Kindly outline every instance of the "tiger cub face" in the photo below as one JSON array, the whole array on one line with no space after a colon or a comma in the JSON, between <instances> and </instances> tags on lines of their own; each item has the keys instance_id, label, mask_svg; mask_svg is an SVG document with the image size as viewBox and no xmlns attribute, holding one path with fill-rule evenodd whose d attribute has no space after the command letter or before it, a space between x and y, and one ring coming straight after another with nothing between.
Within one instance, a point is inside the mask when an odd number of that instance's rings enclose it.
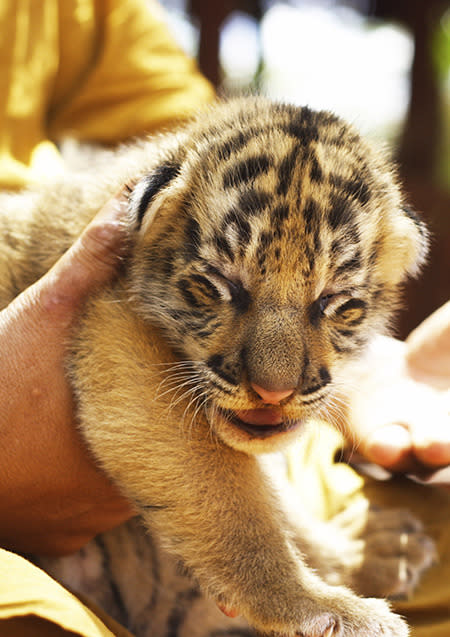
<instances>
[{"instance_id":1,"label":"tiger cub face","mask_svg":"<svg viewBox=\"0 0 450 637\"><path fill-rule=\"evenodd\" d=\"M236 448L248 451L271 450L290 439L313 413L325 415L337 383L343 383L346 363L357 356L374 333L383 330L396 304L399 285L406 275L415 273L426 252L426 233L422 222L404 205L390 166L354 129L330 113L272 103L260 98L248 98L217 105L173 139L159 165L138 183L130 199L136 239L128 280L139 315L162 328L183 363L186 374L179 377L192 401L205 409L211 426L222 439Z\"/></svg>"}]
</instances>

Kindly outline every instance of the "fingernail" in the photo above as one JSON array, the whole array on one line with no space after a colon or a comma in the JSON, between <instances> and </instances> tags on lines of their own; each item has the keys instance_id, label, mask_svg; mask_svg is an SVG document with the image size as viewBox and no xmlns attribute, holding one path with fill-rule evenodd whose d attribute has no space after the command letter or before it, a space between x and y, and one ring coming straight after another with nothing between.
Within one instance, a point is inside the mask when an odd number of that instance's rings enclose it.
<instances>
[{"instance_id":1,"label":"fingernail","mask_svg":"<svg viewBox=\"0 0 450 637\"><path fill-rule=\"evenodd\" d=\"M114 225L122 225L128 208L128 199L126 195L126 189L122 188L103 205L92 220L92 225L104 225L105 223Z\"/></svg>"},{"instance_id":2,"label":"fingernail","mask_svg":"<svg viewBox=\"0 0 450 637\"><path fill-rule=\"evenodd\" d=\"M416 446L416 456L425 464L433 466L444 466L450 464L450 443L446 440L435 440L431 441L423 442L420 446Z\"/></svg>"},{"instance_id":3,"label":"fingernail","mask_svg":"<svg viewBox=\"0 0 450 637\"><path fill-rule=\"evenodd\" d=\"M376 463L384 466L388 466L394 464L400 460L405 453L411 449L412 441L409 431L403 426L399 424L394 423L377 428L371 432L365 443L366 453L370 460Z\"/></svg>"},{"instance_id":4,"label":"fingernail","mask_svg":"<svg viewBox=\"0 0 450 637\"><path fill-rule=\"evenodd\" d=\"M122 191L107 202L97 214L92 221L90 225L90 234L99 242L107 246L119 246L124 243L126 224L126 215L128 204L127 200Z\"/></svg>"}]
</instances>

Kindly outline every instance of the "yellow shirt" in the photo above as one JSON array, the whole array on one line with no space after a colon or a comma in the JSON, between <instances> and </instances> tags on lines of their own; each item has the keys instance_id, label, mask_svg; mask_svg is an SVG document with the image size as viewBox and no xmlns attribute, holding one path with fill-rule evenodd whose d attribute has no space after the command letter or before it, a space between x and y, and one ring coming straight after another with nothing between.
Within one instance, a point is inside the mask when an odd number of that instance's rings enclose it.
<instances>
[{"instance_id":1,"label":"yellow shirt","mask_svg":"<svg viewBox=\"0 0 450 637\"><path fill-rule=\"evenodd\" d=\"M65 136L104 143L114 143L130 137L163 128L189 115L213 97L213 89L197 70L194 62L185 56L174 43L158 6L144 0L1 0L0 5L0 188L17 188L40 179L60 169L60 158L54 143Z\"/></svg>"}]
</instances>

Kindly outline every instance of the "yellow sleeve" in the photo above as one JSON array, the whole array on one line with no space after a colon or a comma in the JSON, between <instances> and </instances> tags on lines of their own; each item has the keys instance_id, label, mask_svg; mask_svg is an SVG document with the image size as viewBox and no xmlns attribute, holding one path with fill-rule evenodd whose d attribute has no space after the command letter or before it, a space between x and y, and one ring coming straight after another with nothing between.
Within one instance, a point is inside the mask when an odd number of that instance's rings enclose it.
<instances>
[{"instance_id":1,"label":"yellow sleeve","mask_svg":"<svg viewBox=\"0 0 450 637\"><path fill-rule=\"evenodd\" d=\"M171 126L177 121L184 119L213 98L214 93L211 86L199 72L194 62L184 54L174 42L165 23L160 8L146 0L98 0L95 4L96 37L98 42L96 50L91 51L92 65L75 92L68 90L54 106L49 123L50 136L55 139L70 131L78 138L108 143ZM77 63L79 52L71 42L69 33L67 41L61 43L61 65L57 77L64 78Z\"/></svg>"},{"instance_id":2,"label":"yellow sleeve","mask_svg":"<svg viewBox=\"0 0 450 637\"><path fill-rule=\"evenodd\" d=\"M24 3L13 0L1 0L0 20L0 188L19 188L33 181L42 181L61 169L61 159L54 143L66 136L103 143L116 143L130 137L159 130L187 117L214 97L214 91L191 60L176 45L154 0L50 0Z\"/></svg>"},{"instance_id":3,"label":"yellow sleeve","mask_svg":"<svg viewBox=\"0 0 450 637\"><path fill-rule=\"evenodd\" d=\"M132 637L130 633L99 609L90 609L45 573L23 558L0 548L0 635L9 637L40 636L46 635L58 637L79 635L81 637Z\"/></svg>"}]
</instances>

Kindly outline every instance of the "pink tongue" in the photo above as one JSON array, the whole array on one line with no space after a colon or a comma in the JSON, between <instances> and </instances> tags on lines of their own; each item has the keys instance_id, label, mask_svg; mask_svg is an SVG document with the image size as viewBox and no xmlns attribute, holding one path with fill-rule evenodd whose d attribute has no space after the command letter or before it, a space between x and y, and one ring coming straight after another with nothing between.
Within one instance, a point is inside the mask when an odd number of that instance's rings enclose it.
<instances>
[{"instance_id":1,"label":"pink tongue","mask_svg":"<svg viewBox=\"0 0 450 637\"><path fill-rule=\"evenodd\" d=\"M248 424L262 426L272 426L281 424L283 421L282 415L280 411L275 409L255 409L251 410L238 410L233 413L242 421Z\"/></svg>"}]
</instances>

